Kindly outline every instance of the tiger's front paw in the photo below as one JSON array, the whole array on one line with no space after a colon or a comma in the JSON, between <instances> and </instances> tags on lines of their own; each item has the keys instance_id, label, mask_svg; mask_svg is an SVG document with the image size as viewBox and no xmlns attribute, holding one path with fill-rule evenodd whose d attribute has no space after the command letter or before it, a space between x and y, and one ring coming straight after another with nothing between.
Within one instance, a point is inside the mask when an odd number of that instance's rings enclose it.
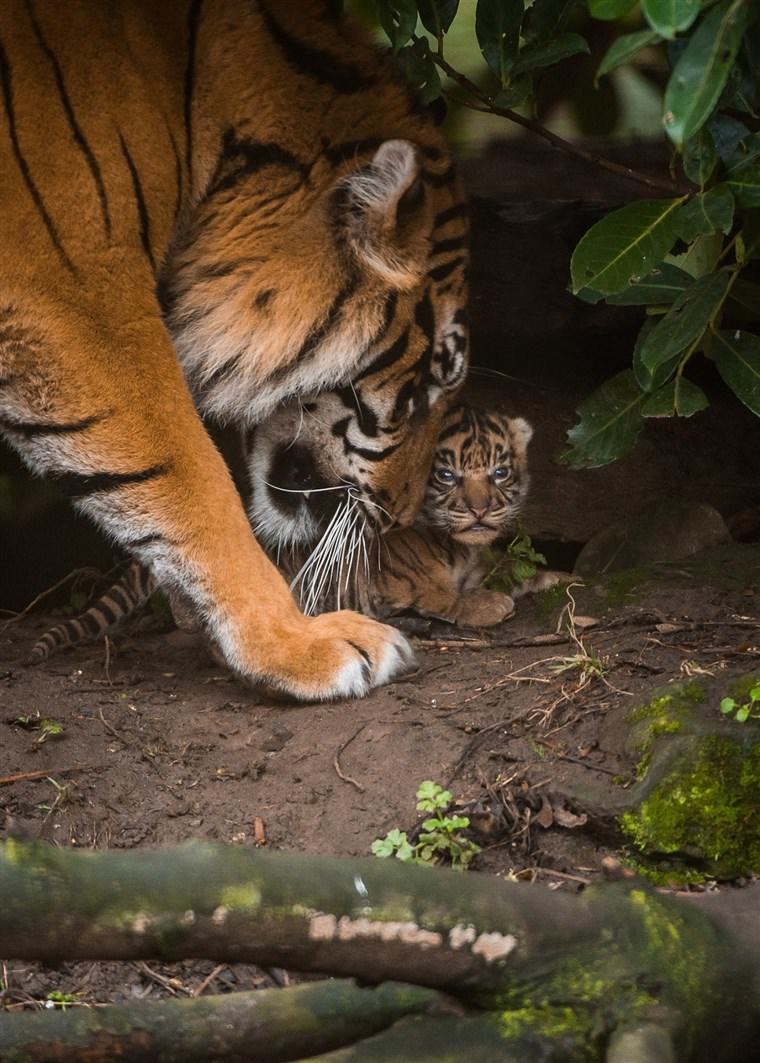
<instances>
[{"instance_id":1,"label":"tiger's front paw","mask_svg":"<svg viewBox=\"0 0 760 1063\"><path fill-rule=\"evenodd\" d=\"M320 701L364 696L374 687L388 682L413 667L414 657L409 643L399 631L354 612L343 611L319 615L312 618L302 617L297 629L279 633L277 641L270 644L270 661L255 669L253 679L302 701Z\"/></svg>"}]
</instances>

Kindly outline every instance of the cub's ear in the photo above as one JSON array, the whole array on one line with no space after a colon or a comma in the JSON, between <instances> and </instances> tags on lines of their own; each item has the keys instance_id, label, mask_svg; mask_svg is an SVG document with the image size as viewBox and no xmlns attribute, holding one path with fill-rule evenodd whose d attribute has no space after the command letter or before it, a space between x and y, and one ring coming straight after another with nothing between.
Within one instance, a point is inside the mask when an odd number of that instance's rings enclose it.
<instances>
[{"instance_id":1,"label":"cub's ear","mask_svg":"<svg viewBox=\"0 0 760 1063\"><path fill-rule=\"evenodd\" d=\"M429 251L430 209L422 177L418 150L410 141L394 139L385 142L379 147L370 163L344 180L341 201L342 219L355 254L386 282L400 289L409 289L418 283L425 269Z\"/></svg>"},{"instance_id":2,"label":"cub's ear","mask_svg":"<svg viewBox=\"0 0 760 1063\"><path fill-rule=\"evenodd\" d=\"M528 445L533 435L533 428L525 419L518 417L508 419L509 428L515 450L518 455L524 455Z\"/></svg>"}]
</instances>

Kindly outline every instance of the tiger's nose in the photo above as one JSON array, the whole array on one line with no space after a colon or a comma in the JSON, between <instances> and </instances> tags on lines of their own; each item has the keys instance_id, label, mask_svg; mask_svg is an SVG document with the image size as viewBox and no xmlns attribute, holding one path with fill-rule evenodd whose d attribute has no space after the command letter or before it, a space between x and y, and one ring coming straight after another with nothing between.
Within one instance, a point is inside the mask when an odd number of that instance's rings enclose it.
<instances>
[{"instance_id":1,"label":"tiger's nose","mask_svg":"<svg viewBox=\"0 0 760 1063\"><path fill-rule=\"evenodd\" d=\"M478 520L480 520L487 514L489 510L489 506L481 507L476 507L471 505L469 508L474 517Z\"/></svg>"}]
</instances>

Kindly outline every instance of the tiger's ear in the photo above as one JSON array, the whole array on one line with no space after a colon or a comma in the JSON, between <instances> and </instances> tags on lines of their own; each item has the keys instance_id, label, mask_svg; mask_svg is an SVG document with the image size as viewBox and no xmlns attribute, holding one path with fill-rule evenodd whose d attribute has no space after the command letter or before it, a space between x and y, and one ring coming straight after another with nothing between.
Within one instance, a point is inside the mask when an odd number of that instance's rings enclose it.
<instances>
[{"instance_id":1,"label":"tiger's ear","mask_svg":"<svg viewBox=\"0 0 760 1063\"><path fill-rule=\"evenodd\" d=\"M527 450L528 445L533 435L533 428L526 420L520 417L508 419L510 433L515 451L518 456L524 456Z\"/></svg>"},{"instance_id":2,"label":"tiger's ear","mask_svg":"<svg viewBox=\"0 0 760 1063\"><path fill-rule=\"evenodd\" d=\"M410 289L419 282L425 269L429 250L430 210L422 177L418 149L409 140L393 139L382 143L368 165L345 179L343 186L345 192L341 208L345 213L342 219L355 254L385 281L398 289Z\"/></svg>"}]
</instances>

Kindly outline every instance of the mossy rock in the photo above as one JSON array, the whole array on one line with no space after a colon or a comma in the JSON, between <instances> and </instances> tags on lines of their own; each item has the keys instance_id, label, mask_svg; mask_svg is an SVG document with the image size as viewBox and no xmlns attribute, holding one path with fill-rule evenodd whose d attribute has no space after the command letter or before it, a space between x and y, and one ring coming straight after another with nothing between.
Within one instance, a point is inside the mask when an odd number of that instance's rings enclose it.
<instances>
[{"instance_id":1,"label":"mossy rock","mask_svg":"<svg viewBox=\"0 0 760 1063\"><path fill-rule=\"evenodd\" d=\"M638 756L637 771L639 782L627 793L627 809L618 816L619 825L642 859L638 869L653 878L692 880L710 877L729 879L760 871L760 818L757 799L760 794L760 719L753 717L742 724L720 713L720 701L729 695L738 703L747 699L750 688L760 683L760 674L742 676L730 683L713 681L708 684L676 683L656 691L652 699L629 714L628 750Z\"/></svg>"}]
</instances>

